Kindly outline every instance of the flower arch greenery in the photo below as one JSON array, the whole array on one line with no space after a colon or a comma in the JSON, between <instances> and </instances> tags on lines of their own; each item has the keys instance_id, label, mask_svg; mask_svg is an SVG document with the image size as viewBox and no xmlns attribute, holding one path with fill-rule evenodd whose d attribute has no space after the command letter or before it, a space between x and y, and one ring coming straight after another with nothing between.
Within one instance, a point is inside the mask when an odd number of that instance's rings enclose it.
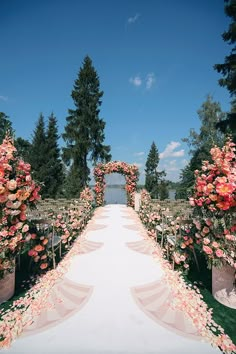
<instances>
[{"instance_id":1,"label":"flower arch greenery","mask_svg":"<svg viewBox=\"0 0 236 354\"><path fill-rule=\"evenodd\" d=\"M104 195L106 183L105 182L105 175L112 173L119 173L125 176L126 183L126 187L125 187L127 195L127 206L135 207L134 206L135 192L137 188L137 183L139 175L139 171L137 166L133 164L128 164L124 162L118 161L114 161L104 164L99 164L94 168L95 188L94 186L96 205L100 206L104 205Z\"/></svg>"}]
</instances>

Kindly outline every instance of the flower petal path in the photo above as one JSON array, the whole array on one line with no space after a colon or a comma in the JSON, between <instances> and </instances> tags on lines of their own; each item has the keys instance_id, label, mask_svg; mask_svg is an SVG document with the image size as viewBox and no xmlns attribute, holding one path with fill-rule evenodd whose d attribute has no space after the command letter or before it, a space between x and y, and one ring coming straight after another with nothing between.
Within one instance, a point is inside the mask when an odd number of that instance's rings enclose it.
<instances>
[{"instance_id":1,"label":"flower petal path","mask_svg":"<svg viewBox=\"0 0 236 354\"><path fill-rule=\"evenodd\" d=\"M65 310L65 317L48 326L37 328L38 315L32 325L34 330L30 334L26 327L21 336L14 341L6 353L24 354L29 353L79 353L126 354L143 353L147 354L192 353L220 353L219 349L210 345L219 343L213 337L209 336L207 331L192 320L188 306L186 315L181 308L184 299L180 299L179 288L172 290L171 284L175 286L176 277L171 276L174 272L159 258L159 252L148 239L144 228L134 210L121 205L110 205L97 209L94 216L83 233L82 241L85 247L80 254L78 246L77 252L73 252L69 265L61 283L56 282L49 296L54 297L56 292L62 291L65 296L61 296L60 300L56 306L70 310L70 316ZM55 319L55 307L45 309L44 318ZM160 311L163 302L168 313L169 323L164 316L164 311ZM177 299L175 304L171 304L170 298L176 295ZM77 296L78 302L78 309L74 311ZM189 291L190 296L184 300L188 300L194 295ZM153 317L146 312L153 311ZM155 306L159 306L159 314L156 310ZM149 250L153 247L153 253ZM88 252L84 251L87 246Z\"/></svg>"}]
</instances>

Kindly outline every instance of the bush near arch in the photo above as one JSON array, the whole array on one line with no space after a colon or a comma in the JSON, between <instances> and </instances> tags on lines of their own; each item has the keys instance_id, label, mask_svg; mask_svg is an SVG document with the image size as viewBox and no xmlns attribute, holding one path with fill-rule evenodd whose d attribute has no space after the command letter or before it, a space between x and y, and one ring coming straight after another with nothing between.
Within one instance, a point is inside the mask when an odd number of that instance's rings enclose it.
<instances>
[{"instance_id":1,"label":"bush near arch","mask_svg":"<svg viewBox=\"0 0 236 354\"><path fill-rule=\"evenodd\" d=\"M95 188L94 186L96 205L100 206L104 205L104 195L106 183L105 182L105 175L112 173L119 173L125 176L126 184L125 188L127 193L127 206L134 207L135 192L137 188L137 183L139 175L139 171L137 166L133 164L128 164L124 162L118 161L112 161L114 162L109 162L105 164L99 164L94 168Z\"/></svg>"}]
</instances>

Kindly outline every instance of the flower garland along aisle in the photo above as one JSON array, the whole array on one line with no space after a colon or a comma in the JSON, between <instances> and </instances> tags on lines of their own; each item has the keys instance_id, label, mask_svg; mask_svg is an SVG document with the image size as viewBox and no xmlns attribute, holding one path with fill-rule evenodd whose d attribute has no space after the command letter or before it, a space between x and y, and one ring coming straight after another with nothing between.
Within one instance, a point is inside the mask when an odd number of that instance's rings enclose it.
<instances>
[{"instance_id":1,"label":"flower garland along aisle","mask_svg":"<svg viewBox=\"0 0 236 354\"><path fill-rule=\"evenodd\" d=\"M229 336L225 334L223 328L216 323L214 321L212 317L212 309L208 309L207 305L204 301L199 289L195 285L187 284L184 279L183 274L184 267L180 267L179 270L173 270L172 265L166 258L166 253L164 247L163 250L155 240L152 232L148 232L149 237L148 241L153 247L153 257L161 266L163 270L163 281L168 284L173 294L171 303L169 304L173 309L183 311L189 318L196 327L201 335L215 347L219 347L224 353L229 354L236 353L236 348ZM150 194L144 190L141 193L141 205L139 213L140 218L146 227L148 226L150 230L155 229L156 225L160 224L161 217L155 217L155 221L152 217L153 209L151 201Z\"/></svg>"},{"instance_id":2,"label":"flower garland along aisle","mask_svg":"<svg viewBox=\"0 0 236 354\"><path fill-rule=\"evenodd\" d=\"M160 244L162 249L162 254L164 258L168 258L172 262L174 262L174 268L181 271L185 274L187 274L189 270L189 262L194 258L193 251L193 232L192 225L187 225L188 227L182 228L181 225L181 217L173 215L174 219L172 218L163 218L164 214L169 214L169 208L161 208L160 205L154 204L152 203L150 194L145 190L141 190L141 203L139 212L139 216L147 231L148 236ZM170 247L166 241L168 235L172 235L174 234L178 234L178 238L176 243L174 247ZM179 232L181 227L181 232Z\"/></svg>"},{"instance_id":3,"label":"flower garland along aisle","mask_svg":"<svg viewBox=\"0 0 236 354\"><path fill-rule=\"evenodd\" d=\"M60 213L54 211L53 209L48 212L48 217L52 222L55 235L60 238L63 252L67 251L77 237L84 228L92 215L93 205L94 199L92 190L87 187L80 193L79 205L74 204L74 208L71 207L62 209ZM52 265L52 253L47 246L49 242L50 232L46 235L39 231L33 221L30 224L31 237L28 248L28 254L32 259L34 263L34 272L39 273L39 274L47 271Z\"/></svg>"},{"instance_id":4,"label":"flower garland along aisle","mask_svg":"<svg viewBox=\"0 0 236 354\"><path fill-rule=\"evenodd\" d=\"M72 258L80 253L81 248L80 243L80 238L78 238L74 241L73 246L60 262L55 269L49 270L43 275L39 277L35 285L31 289L27 291L24 297L20 297L18 300L14 301L10 309L6 311L2 310L0 312L0 348L9 348L13 340L14 340L22 334L24 328L32 324L34 318L40 314L42 310L51 309L51 304L47 301L52 288L56 282L64 277L69 268ZM93 207L93 192L87 188L80 195L81 199L85 204L87 209L86 213L90 210L90 214ZM66 223L66 229L71 231L73 236L77 229L76 221L73 217L73 222L71 219L72 230Z\"/></svg>"},{"instance_id":5,"label":"flower garland along aisle","mask_svg":"<svg viewBox=\"0 0 236 354\"><path fill-rule=\"evenodd\" d=\"M7 135L0 146L0 279L8 272L12 272L13 270L15 257L26 250L26 246L32 237L29 231L29 224L26 216L27 208L35 208L37 202L40 198L39 194L40 186L35 183L31 177L31 166L20 159L14 146L13 141L10 136Z\"/></svg>"},{"instance_id":6,"label":"flower garland along aisle","mask_svg":"<svg viewBox=\"0 0 236 354\"><path fill-rule=\"evenodd\" d=\"M127 206L134 207L135 199L135 192L137 188L137 184L139 175L139 171L137 166L118 161L110 162L106 164L99 164L95 167L94 171L95 185L94 189L96 197L96 206L100 206L104 205L104 195L106 183L105 182L105 175L112 173L119 173L125 176L126 182L126 187L125 187L127 194Z\"/></svg>"}]
</instances>

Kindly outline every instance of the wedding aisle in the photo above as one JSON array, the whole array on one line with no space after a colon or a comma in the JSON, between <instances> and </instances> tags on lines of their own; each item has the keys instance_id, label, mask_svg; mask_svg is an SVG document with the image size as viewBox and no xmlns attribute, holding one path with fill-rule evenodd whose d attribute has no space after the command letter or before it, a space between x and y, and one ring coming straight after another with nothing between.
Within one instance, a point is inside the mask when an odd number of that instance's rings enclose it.
<instances>
[{"instance_id":1,"label":"wedding aisle","mask_svg":"<svg viewBox=\"0 0 236 354\"><path fill-rule=\"evenodd\" d=\"M98 209L82 235L79 253L72 258L68 271L62 279L55 284L50 293L51 308L42 311L30 326L24 330L23 334L5 351L9 354L39 353L120 354L141 354L200 353L204 354L221 353L218 349L214 348L201 337L192 322L182 311L174 310L170 305L173 294L167 284L162 280L163 272L161 266L152 255L153 247L147 240L145 231L135 211L122 205L109 205Z\"/></svg>"}]
</instances>

